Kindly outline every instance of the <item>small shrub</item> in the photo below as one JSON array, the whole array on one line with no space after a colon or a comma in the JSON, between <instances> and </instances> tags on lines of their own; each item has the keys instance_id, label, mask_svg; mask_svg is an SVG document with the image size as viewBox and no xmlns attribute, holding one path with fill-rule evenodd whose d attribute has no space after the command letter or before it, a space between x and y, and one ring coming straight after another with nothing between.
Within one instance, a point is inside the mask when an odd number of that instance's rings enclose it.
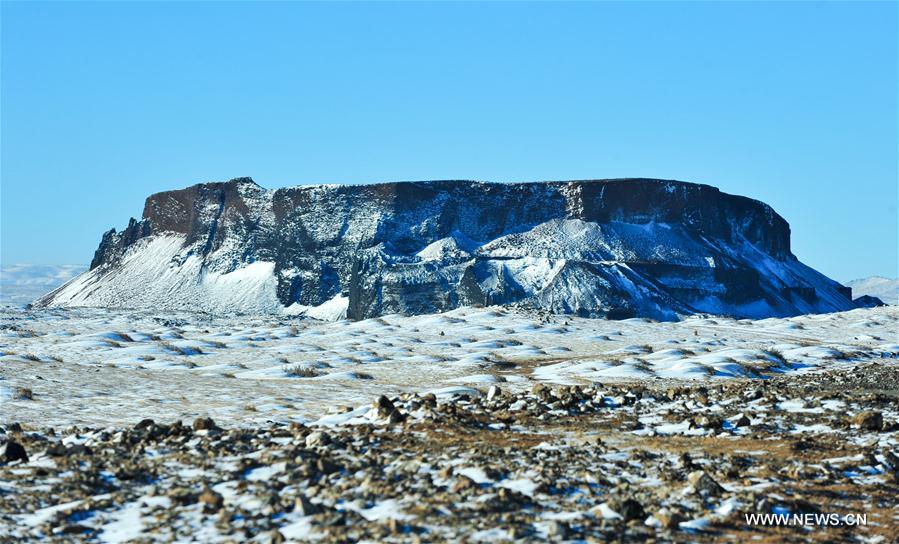
<instances>
[{"instance_id":1,"label":"small shrub","mask_svg":"<svg viewBox=\"0 0 899 544\"><path fill-rule=\"evenodd\" d=\"M164 348L172 352L182 355L188 356L194 354L199 355L204 353L199 347L195 347L183 348L169 342L162 342L161 345Z\"/></svg>"},{"instance_id":2,"label":"small shrub","mask_svg":"<svg viewBox=\"0 0 899 544\"><path fill-rule=\"evenodd\" d=\"M650 373L652 372L652 366L648 362L644 360L639 358L635 358L633 365L638 370Z\"/></svg>"},{"instance_id":3,"label":"small shrub","mask_svg":"<svg viewBox=\"0 0 899 544\"><path fill-rule=\"evenodd\" d=\"M500 356L496 356L495 358L491 360L487 366L491 366L496 369L501 370L505 370L514 368L518 365L514 362Z\"/></svg>"},{"instance_id":4,"label":"small shrub","mask_svg":"<svg viewBox=\"0 0 899 544\"><path fill-rule=\"evenodd\" d=\"M285 373L290 376L304 378L309 378L316 377L322 374L310 366L298 365L285 365L283 368Z\"/></svg>"},{"instance_id":5,"label":"small shrub","mask_svg":"<svg viewBox=\"0 0 899 544\"><path fill-rule=\"evenodd\" d=\"M834 349L836 353L829 358L833 360L844 361L852 360L853 356L857 356L857 353L851 353L840 350Z\"/></svg>"},{"instance_id":6,"label":"small shrub","mask_svg":"<svg viewBox=\"0 0 899 544\"><path fill-rule=\"evenodd\" d=\"M17 387L14 392L14 398L17 400L33 400L33 393L31 389L22 387Z\"/></svg>"},{"instance_id":7,"label":"small shrub","mask_svg":"<svg viewBox=\"0 0 899 544\"><path fill-rule=\"evenodd\" d=\"M779 364L786 365L787 361L783 354L779 350L773 349L768 349L763 352L767 355L778 362Z\"/></svg>"},{"instance_id":8,"label":"small shrub","mask_svg":"<svg viewBox=\"0 0 899 544\"><path fill-rule=\"evenodd\" d=\"M183 355L183 351L177 346L169 342L161 342L160 345L163 349Z\"/></svg>"}]
</instances>

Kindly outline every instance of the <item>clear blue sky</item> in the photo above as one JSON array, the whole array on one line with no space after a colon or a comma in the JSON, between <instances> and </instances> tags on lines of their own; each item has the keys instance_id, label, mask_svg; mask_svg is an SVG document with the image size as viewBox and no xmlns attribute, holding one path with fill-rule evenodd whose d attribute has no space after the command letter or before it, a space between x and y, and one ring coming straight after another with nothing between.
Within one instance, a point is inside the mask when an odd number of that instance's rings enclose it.
<instances>
[{"instance_id":1,"label":"clear blue sky","mask_svg":"<svg viewBox=\"0 0 899 544\"><path fill-rule=\"evenodd\" d=\"M263 186L457 178L506 181L642 176L702 182L768 202L792 224L794 254L839 281L872 274L897 275L897 3L548 3L544 4L58 3L2 3L2 262L89 263L102 232L140 214L147 194L206 181L252 176Z\"/></svg>"}]
</instances>

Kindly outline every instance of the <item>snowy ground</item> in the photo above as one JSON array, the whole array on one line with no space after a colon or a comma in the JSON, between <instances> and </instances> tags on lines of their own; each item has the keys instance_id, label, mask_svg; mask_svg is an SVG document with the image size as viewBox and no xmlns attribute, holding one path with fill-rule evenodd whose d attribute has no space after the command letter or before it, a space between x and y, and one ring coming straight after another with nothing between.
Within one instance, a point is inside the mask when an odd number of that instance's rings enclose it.
<instances>
[{"instance_id":1,"label":"snowy ground","mask_svg":"<svg viewBox=\"0 0 899 544\"><path fill-rule=\"evenodd\" d=\"M307 318L233 317L96 310L30 310L6 306L0 321L0 540L280 542L623 541L889 542L899 522L899 368L899 306L756 322L704 317L664 324L643 320L610 321L527 314L504 308L466 308L438 315L327 322ZM746 524L744 513L869 514L868 526L769 527Z\"/></svg>"},{"instance_id":2,"label":"snowy ground","mask_svg":"<svg viewBox=\"0 0 899 544\"><path fill-rule=\"evenodd\" d=\"M308 422L368 402L382 394L393 395L403 392L448 392L463 386L483 389L501 381L506 390L529 390L535 381L585 385L626 380L719 380L744 377L751 378L868 362L899 354L899 307L864 309L842 313L754 321L696 317L674 323L659 323L641 319L614 321L530 315L503 308L461 309L442 314L412 317L388 316L356 322L260 317L215 318L203 315L81 309L73 310L29 310L6 306L0 319L0 412L3 421L55 426L135 423L146 417L170 420L210 416L220 423Z\"/></svg>"}]
</instances>

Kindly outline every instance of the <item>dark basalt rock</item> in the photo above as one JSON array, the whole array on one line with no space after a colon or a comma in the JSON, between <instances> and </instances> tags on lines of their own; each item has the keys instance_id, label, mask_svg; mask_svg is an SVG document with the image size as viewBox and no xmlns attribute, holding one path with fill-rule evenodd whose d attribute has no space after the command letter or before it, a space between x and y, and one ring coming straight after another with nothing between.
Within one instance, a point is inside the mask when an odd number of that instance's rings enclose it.
<instances>
[{"instance_id":1,"label":"dark basalt rock","mask_svg":"<svg viewBox=\"0 0 899 544\"><path fill-rule=\"evenodd\" d=\"M707 313L746 317L780 316L852 309L851 291L799 262L790 250L790 226L765 203L724 193L708 185L652 179L628 179L506 184L463 181L402 182L350 186L301 186L268 191L244 177L227 182L202 184L149 196L140 221L132 219L125 230L106 232L85 277L38 300L37 305L130 306L193 310L217 309L198 286L206 273L226 274L256 262L272 263L278 307L264 307L269 312L291 305L318 306L340 295L348 298L347 317L358 319L392 313L416 314L442 311L465 305L511 304L591 317L676 319L679 314ZM127 256L143 252L144 242L159 236L179 236L181 250L166 266L175 278L190 259L200 259L202 269L173 287L150 275L134 286L135 267L121 274ZM261 306L230 307L229 312L258 311Z\"/></svg>"},{"instance_id":2,"label":"dark basalt rock","mask_svg":"<svg viewBox=\"0 0 899 544\"><path fill-rule=\"evenodd\" d=\"M852 301L857 307L864 308L872 308L886 306L886 304L879 298L869 295L863 295L856 298Z\"/></svg>"},{"instance_id":3,"label":"dark basalt rock","mask_svg":"<svg viewBox=\"0 0 899 544\"><path fill-rule=\"evenodd\" d=\"M10 463L16 461L28 462L29 458L25 449L21 444L11 439L7 439L0 444L0 462L5 463Z\"/></svg>"}]
</instances>

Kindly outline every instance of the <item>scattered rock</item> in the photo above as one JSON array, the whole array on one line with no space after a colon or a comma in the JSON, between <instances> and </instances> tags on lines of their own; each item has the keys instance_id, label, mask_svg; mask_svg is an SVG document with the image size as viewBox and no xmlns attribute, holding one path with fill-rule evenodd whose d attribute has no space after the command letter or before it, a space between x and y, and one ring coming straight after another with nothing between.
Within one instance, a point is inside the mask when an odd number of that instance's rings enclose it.
<instances>
[{"instance_id":1,"label":"scattered rock","mask_svg":"<svg viewBox=\"0 0 899 544\"><path fill-rule=\"evenodd\" d=\"M328 475L332 474L336 472L340 471L340 466L333 462L327 459L323 458L319 458L316 462L316 468L318 472Z\"/></svg>"},{"instance_id":2,"label":"scattered rock","mask_svg":"<svg viewBox=\"0 0 899 544\"><path fill-rule=\"evenodd\" d=\"M502 393L501 389L495 385L491 385L489 389L488 388L487 399L488 401L492 400L497 397L501 395Z\"/></svg>"},{"instance_id":3,"label":"scattered rock","mask_svg":"<svg viewBox=\"0 0 899 544\"><path fill-rule=\"evenodd\" d=\"M664 529L669 530L675 530L679 529L679 524L684 521L686 521L684 517L677 512L666 509L661 509L653 515L659 522Z\"/></svg>"},{"instance_id":4,"label":"scattered rock","mask_svg":"<svg viewBox=\"0 0 899 544\"><path fill-rule=\"evenodd\" d=\"M11 439L8 439L0 445L0 456L4 463L11 463L17 461L28 462L29 458L23 445Z\"/></svg>"},{"instance_id":5,"label":"scattered rock","mask_svg":"<svg viewBox=\"0 0 899 544\"><path fill-rule=\"evenodd\" d=\"M632 498L625 498L624 500L616 499L609 501L610 507L616 512L620 514L625 521L636 520L644 520L647 516L641 503Z\"/></svg>"},{"instance_id":6,"label":"scattered rock","mask_svg":"<svg viewBox=\"0 0 899 544\"><path fill-rule=\"evenodd\" d=\"M696 492L703 495L716 496L725 491L709 474L702 470L698 470L688 474L688 481L693 487Z\"/></svg>"},{"instance_id":7,"label":"scattered rock","mask_svg":"<svg viewBox=\"0 0 899 544\"><path fill-rule=\"evenodd\" d=\"M460 493L476 489L479 486L476 482L467 476L463 475L459 475L456 480L452 488L452 493Z\"/></svg>"},{"instance_id":8,"label":"scattered rock","mask_svg":"<svg viewBox=\"0 0 899 544\"><path fill-rule=\"evenodd\" d=\"M204 505L204 510L208 512L215 512L222 508L224 501L223 496L209 488L207 488L198 496L198 501Z\"/></svg>"},{"instance_id":9,"label":"scattered rock","mask_svg":"<svg viewBox=\"0 0 899 544\"><path fill-rule=\"evenodd\" d=\"M0 481L15 485L16 493L0 494L0 512L23 512L46 506L45 495L84 501L37 528L22 528L25 542L50 533L59 538L92 539L120 506L140 499L146 533L159 540L177 540L196 531L197 511L205 512L226 541L280 541L297 517L325 542L458 541L476 531L500 527L511 539L643 542L681 540L676 533L685 519L714 517L714 539L748 540L768 534L731 521L741 514L718 514L732 497L747 509L770 512L775 506L802 512L831 511L837 496L842 508L862 509L864 504L890 504L899 489L899 457L874 429L893 431L894 425L883 421L895 397L844 391L838 380L828 397L806 388L809 380L821 379L817 373L786 383L774 378L763 386L736 384L708 387L709 414L697 414L692 385L674 393L666 386L605 385L584 387L538 385L534 394L510 382L501 393L438 402L434 396L407 393L377 401L369 415L407 418L404 426L385 426L382 419L358 425L316 426L274 424L195 434L178 423L158 424L149 419L125 429L66 428L62 430L7 427L0 440L13 441L29 451L47 452L46 463L1 465ZM706 428L720 428L719 414L739 406L759 422L747 433L683 433L676 437L622 434L641 418L658 417L667 424L688 421ZM804 399L814 411L771 410L762 417L745 400L761 389L758 405L762 410L787 399ZM831 433L783 433L792 426L820 423L845 423ZM384 501L394 501L395 513L369 520L359 514L389 506ZM841 414L823 400L848 400ZM859 411L880 414L879 424L869 424ZM573 521L561 514L575 511L591 513ZM813 485L817 492L799 494L798 483ZM484 472L484 484L466 476ZM202 419L197 428L218 428ZM607 517L607 506L622 517ZM163 502L137 497L169 497ZM6 445L0 461L8 463ZM877 467L877 474L857 467ZM656 523L645 524L650 511ZM683 494L688 483L695 493Z\"/></svg>"},{"instance_id":10,"label":"scattered rock","mask_svg":"<svg viewBox=\"0 0 899 544\"><path fill-rule=\"evenodd\" d=\"M396 409L396 408L392 401L386 396L382 395L377 399L373 405L373 407L377 412L377 416L380 418L388 418Z\"/></svg>"},{"instance_id":11,"label":"scattered rock","mask_svg":"<svg viewBox=\"0 0 899 544\"><path fill-rule=\"evenodd\" d=\"M697 427L711 429L719 429L721 426L721 419L717 417L712 416L703 414L704 415L698 415L693 417L691 421L692 424L691 427Z\"/></svg>"},{"instance_id":12,"label":"scattered rock","mask_svg":"<svg viewBox=\"0 0 899 544\"><path fill-rule=\"evenodd\" d=\"M173 502L182 506L196 503L198 496L189 489L185 487L175 487L168 492L167 495Z\"/></svg>"},{"instance_id":13,"label":"scattered rock","mask_svg":"<svg viewBox=\"0 0 899 544\"><path fill-rule=\"evenodd\" d=\"M313 448L321 446L325 446L331 443L331 438L326 432L322 431L315 431L306 436L305 440L305 444L307 448Z\"/></svg>"},{"instance_id":14,"label":"scattered rock","mask_svg":"<svg viewBox=\"0 0 899 544\"><path fill-rule=\"evenodd\" d=\"M306 496L301 494L295 498L294 507L294 512L302 516L309 516L321 512L321 508L317 505L309 501L309 500Z\"/></svg>"},{"instance_id":15,"label":"scattered rock","mask_svg":"<svg viewBox=\"0 0 899 544\"><path fill-rule=\"evenodd\" d=\"M547 523L546 528L547 532L551 540L564 540L569 537L570 529L568 524L559 520L551 520Z\"/></svg>"},{"instance_id":16,"label":"scattered rock","mask_svg":"<svg viewBox=\"0 0 899 544\"><path fill-rule=\"evenodd\" d=\"M740 414L732 420L732 424L733 424L735 428L742 428L747 427L751 425L751 419L744 414Z\"/></svg>"},{"instance_id":17,"label":"scattered rock","mask_svg":"<svg viewBox=\"0 0 899 544\"><path fill-rule=\"evenodd\" d=\"M155 425L154 419L143 419L138 423L134 427L135 430L141 430L149 428Z\"/></svg>"},{"instance_id":18,"label":"scattered rock","mask_svg":"<svg viewBox=\"0 0 899 544\"><path fill-rule=\"evenodd\" d=\"M196 418L193 424L192 428L195 430L214 430L218 429L218 428L212 418L208 417L203 418Z\"/></svg>"},{"instance_id":19,"label":"scattered rock","mask_svg":"<svg viewBox=\"0 0 899 544\"><path fill-rule=\"evenodd\" d=\"M852 420L852 423L863 430L876 431L881 431L883 428L883 420L882 413L878 411L864 411L855 415Z\"/></svg>"}]
</instances>

